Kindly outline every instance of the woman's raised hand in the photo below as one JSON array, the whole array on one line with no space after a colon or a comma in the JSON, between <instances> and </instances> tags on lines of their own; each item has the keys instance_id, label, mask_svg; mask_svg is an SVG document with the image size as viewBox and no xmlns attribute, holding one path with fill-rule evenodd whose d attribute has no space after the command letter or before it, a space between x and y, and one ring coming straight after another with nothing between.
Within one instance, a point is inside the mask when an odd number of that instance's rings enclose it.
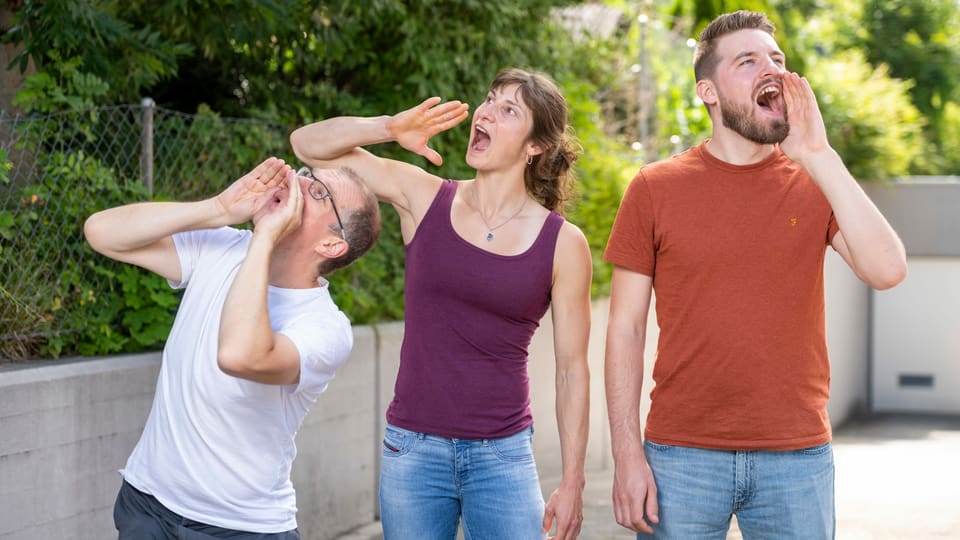
<instances>
[{"instance_id":1,"label":"woman's raised hand","mask_svg":"<svg viewBox=\"0 0 960 540\"><path fill-rule=\"evenodd\" d=\"M428 146L429 139L436 134L454 127L468 117L469 105L456 100L445 102L439 97L431 97L414 107L392 116L387 123L387 127L395 141L406 149L424 157L437 166L442 165L442 157L435 151Z\"/></svg>"}]
</instances>

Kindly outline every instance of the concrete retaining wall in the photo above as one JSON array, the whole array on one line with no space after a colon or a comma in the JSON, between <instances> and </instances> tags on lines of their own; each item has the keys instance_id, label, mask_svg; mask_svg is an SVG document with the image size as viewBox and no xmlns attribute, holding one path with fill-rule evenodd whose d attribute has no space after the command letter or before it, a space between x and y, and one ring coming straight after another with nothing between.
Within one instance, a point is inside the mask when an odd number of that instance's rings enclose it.
<instances>
[{"instance_id":1,"label":"concrete retaining wall","mask_svg":"<svg viewBox=\"0 0 960 540\"><path fill-rule=\"evenodd\" d=\"M121 479L116 470L122 467L139 436L151 405L160 359L159 353L108 358L47 361L0 367L0 540L72 539L101 540L115 537L111 508ZM325 540L376 519L376 492L383 418L393 390L403 329L400 323L355 328L355 347L351 357L308 415L298 438L299 454L294 466L294 482L298 493L300 529L305 540ZM851 411L862 407L866 397L867 292L837 256L831 254L827 267L828 333L834 370L833 395L829 410L835 424L843 421ZM560 477L560 455L554 411L552 327L548 312L531 346L530 365L533 407L536 424L535 447L541 478ZM603 382L603 346L608 303L596 300L590 346L591 384L591 420L587 470L601 470L611 466ZM647 348L645 394L652 386L650 373L653 345ZM658 333L651 314L648 335L652 344ZM645 414L649 403L644 399L641 414Z\"/></svg>"}]
</instances>

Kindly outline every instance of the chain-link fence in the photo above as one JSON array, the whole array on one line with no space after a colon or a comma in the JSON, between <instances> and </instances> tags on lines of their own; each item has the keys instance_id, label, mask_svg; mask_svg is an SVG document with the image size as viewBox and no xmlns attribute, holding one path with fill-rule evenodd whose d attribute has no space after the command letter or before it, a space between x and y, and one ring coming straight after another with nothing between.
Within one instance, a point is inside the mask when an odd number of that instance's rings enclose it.
<instances>
[{"instance_id":1,"label":"chain-link fence","mask_svg":"<svg viewBox=\"0 0 960 540\"><path fill-rule=\"evenodd\" d=\"M269 122L224 118L202 110L194 116L156 107L149 98L139 105L113 106L40 116L18 116L0 110L0 362L41 355L98 354L128 350L132 338L147 346L153 337L145 335L152 318L140 299L160 292L130 290L146 287L150 284L93 253L83 240L82 229L84 219L96 210L146 198L192 200L212 195L270 154L288 158L287 128ZM137 314L123 319L123 326L132 327L134 336L117 333L117 313L130 310Z\"/></svg>"}]
</instances>

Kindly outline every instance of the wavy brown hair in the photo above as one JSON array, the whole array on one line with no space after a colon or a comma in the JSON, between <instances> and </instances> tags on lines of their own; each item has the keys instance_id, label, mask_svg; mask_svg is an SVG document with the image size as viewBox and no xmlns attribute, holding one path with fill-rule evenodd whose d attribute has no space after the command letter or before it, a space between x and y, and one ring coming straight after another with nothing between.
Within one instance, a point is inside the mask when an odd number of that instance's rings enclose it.
<instances>
[{"instance_id":1,"label":"wavy brown hair","mask_svg":"<svg viewBox=\"0 0 960 540\"><path fill-rule=\"evenodd\" d=\"M499 72L491 84L490 89L495 90L508 85L517 85L524 102L532 111L533 125L528 138L544 148L544 152L533 157L532 163L525 168L524 183L529 194L550 210L563 214L572 196L575 180L573 165L579 154L579 147L575 144L568 121L568 110L566 101L555 81L546 74L514 68L508 68Z\"/></svg>"}]
</instances>

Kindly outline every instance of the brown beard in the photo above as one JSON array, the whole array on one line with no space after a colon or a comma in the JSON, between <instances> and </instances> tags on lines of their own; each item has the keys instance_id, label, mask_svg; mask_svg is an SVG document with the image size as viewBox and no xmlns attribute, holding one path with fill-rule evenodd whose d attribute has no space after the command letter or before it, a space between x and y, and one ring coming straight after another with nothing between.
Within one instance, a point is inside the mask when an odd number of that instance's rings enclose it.
<instances>
[{"instance_id":1,"label":"brown beard","mask_svg":"<svg viewBox=\"0 0 960 540\"><path fill-rule=\"evenodd\" d=\"M753 112L746 107L738 105L719 96L722 119L722 125L732 130L752 142L759 144L779 144L789 135L789 127L786 112L783 119L775 119L768 124L764 124L756 120L753 116Z\"/></svg>"}]
</instances>

